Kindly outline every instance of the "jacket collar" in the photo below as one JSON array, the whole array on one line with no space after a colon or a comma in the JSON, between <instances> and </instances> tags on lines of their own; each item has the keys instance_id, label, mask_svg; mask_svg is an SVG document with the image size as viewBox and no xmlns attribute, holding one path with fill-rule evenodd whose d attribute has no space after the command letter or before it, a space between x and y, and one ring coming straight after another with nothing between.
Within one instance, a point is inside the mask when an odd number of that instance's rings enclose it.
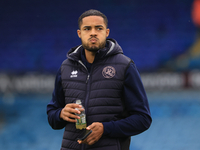
<instances>
[{"instance_id":1,"label":"jacket collar","mask_svg":"<svg viewBox=\"0 0 200 150\"><path fill-rule=\"evenodd\" d=\"M96 55L95 60L100 59L102 59L111 55L114 55L119 53L123 53L122 49L121 48L118 44L114 39L107 39L106 45L107 46L103 49L98 50L97 54ZM67 52L67 57L72 60L77 61L81 60L81 54L84 49L82 45L78 45L80 46L77 46L69 50L68 54Z\"/></svg>"}]
</instances>

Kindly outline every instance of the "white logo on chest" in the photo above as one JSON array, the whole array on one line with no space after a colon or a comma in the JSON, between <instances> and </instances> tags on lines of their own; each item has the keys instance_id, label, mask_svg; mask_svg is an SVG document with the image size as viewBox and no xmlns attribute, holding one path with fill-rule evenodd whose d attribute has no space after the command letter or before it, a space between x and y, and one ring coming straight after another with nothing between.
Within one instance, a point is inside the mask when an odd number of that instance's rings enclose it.
<instances>
[{"instance_id":1,"label":"white logo on chest","mask_svg":"<svg viewBox=\"0 0 200 150\"><path fill-rule=\"evenodd\" d=\"M77 77L78 75L77 76L78 72L77 70L73 71L72 70L70 77L71 78Z\"/></svg>"}]
</instances>

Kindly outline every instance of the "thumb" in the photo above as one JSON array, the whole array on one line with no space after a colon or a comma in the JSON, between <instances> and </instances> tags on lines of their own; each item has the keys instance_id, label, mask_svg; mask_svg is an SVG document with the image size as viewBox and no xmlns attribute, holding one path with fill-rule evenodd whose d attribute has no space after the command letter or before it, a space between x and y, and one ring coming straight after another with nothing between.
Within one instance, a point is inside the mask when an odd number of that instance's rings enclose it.
<instances>
[{"instance_id":1,"label":"thumb","mask_svg":"<svg viewBox=\"0 0 200 150\"><path fill-rule=\"evenodd\" d=\"M95 124L93 123L90 125L85 129L90 130L93 128L94 128Z\"/></svg>"}]
</instances>

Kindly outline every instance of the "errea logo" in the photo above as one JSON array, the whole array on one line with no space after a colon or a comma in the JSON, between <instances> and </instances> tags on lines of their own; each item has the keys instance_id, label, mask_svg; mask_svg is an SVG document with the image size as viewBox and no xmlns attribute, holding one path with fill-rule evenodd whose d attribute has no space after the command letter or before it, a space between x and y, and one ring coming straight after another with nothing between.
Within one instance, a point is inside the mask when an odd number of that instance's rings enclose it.
<instances>
[{"instance_id":1,"label":"errea logo","mask_svg":"<svg viewBox=\"0 0 200 150\"><path fill-rule=\"evenodd\" d=\"M72 70L70 77L71 78L77 77L78 75L77 76L78 72L77 70L73 71Z\"/></svg>"}]
</instances>

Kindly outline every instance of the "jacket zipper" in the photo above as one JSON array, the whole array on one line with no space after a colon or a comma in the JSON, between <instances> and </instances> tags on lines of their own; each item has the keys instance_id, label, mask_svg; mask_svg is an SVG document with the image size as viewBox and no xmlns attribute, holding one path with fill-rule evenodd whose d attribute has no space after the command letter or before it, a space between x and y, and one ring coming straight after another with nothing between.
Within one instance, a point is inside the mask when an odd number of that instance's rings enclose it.
<instances>
[{"instance_id":1,"label":"jacket zipper","mask_svg":"<svg viewBox=\"0 0 200 150\"><path fill-rule=\"evenodd\" d=\"M88 73L88 71L87 67L83 64L81 60L77 61L86 69L88 74L86 80L86 85L87 83L86 87L87 86L86 90L86 94L85 105L85 109L86 119L87 117L87 107L89 95L90 87L89 80L90 82L90 73Z\"/></svg>"},{"instance_id":2,"label":"jacket zipper","mask_svg":"<svg viewBox=\"0 0 200 150\"><path fill-rule=\"evenodd\" d=\"M90 86L90 75L89 73L86 81L87 87L86 95L85 104L87 107L88 103L89 96ZM86 115L86 119L87 117L87 108L85 111Z\"/></svg>"},{"instance_id":3,"label":"jacket zipper","mask_svg":"<svg viewBox=\"0 0 200 150\"><path fill-rule=\"evenodd\" d=\"M90 84L87 84L90 78L90 74L88 73L88 69L87 68L80 59L78 62L87 70L88 75L85 82L87 85L86 97L85 102L85 107L86 121L87 119L87 106L86 108L87 104L87 101L89 100L87 100L89 96L87 95L89 95L88 88L89 88L88 85ZM81 150L84 150L85 148L85 144L82 144L81 146Z\"/></svg>"},{"instance_id":4,"label":"jacket zipper","mask_svg":"<svg viewBox=\"0 0 200 150\"><path fill-rule=\"evenodd\" d=\"M88 71L87 67L83 64L81 60L77 61L86 69L88 74L86 80L86 87L87 85L86 94L85 105L85 109L86 119L87 121L87 105L89 96L90 84L88 83L90 79L90 73ZM81 150L84 150L85 148L85 144L83 144L81 148Z\"/></svg>"},{"instance_id":5,"label":"jacket zipper","mask_svg":"<svg viewBox=\"0 0 200 150\"><path fill-rule=\"evenodd\" d=\"M90 77L90 75L89 73L86 80L86 84L87 84Z\"/></svg>"}]
</instances>

